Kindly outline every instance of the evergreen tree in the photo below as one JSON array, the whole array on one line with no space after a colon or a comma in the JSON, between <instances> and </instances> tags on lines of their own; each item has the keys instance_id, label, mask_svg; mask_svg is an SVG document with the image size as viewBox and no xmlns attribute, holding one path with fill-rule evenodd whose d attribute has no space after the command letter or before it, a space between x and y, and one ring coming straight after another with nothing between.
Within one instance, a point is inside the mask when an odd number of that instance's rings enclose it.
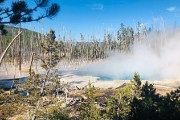
<instances>
[{"instance_id":1,"label":"evergreen tree","mask_svg":"<svg viewBox=\"0 0 180 120\"><path fill-rule=\"evenodd\" d=\"M12 1L11 5L7 7L3 7L3 3L4 5L7 0L0 0L0 30L2 35L6 34L7 32L4 28L4 24L14 24L23 23L27 22L38 21L44 18L54 18L52 17L56 16L60 9L59 5L55 3L53 3L49 5L50 0L35 0L33 1L37 4L34 6L29 7L26 1L22 0L14 1ZM45 9L45 12L38 13L39 8Z\"/></svg>"},{"instance_id":2,"label":"evergreen tree","mask_svg":"<svg viewBox=\"0 0 180 120\"><path fill-rule=\"evenodd\" d=\"M108 119L119 120L123 120L127 118L128 114L130 111L130 107L129 105L132 100L133 97L131 93L131 89L132 89L130 84L129 84L123 88L121 88L116 92L114 96L108 99L107 104L106 112L107 112L105 116L107 116Z\"/></svg>"},{"instance_id":3,"label":"evergreen tree","mask_svg":"<svg viewBox=\"0 0 180 120\"><path fill-rule=\"evenodd\" d=\"M80 107L80 119L83 120L101 120L100 111L100 110L96 108L95 99L94 95L95 93L95 89L93 85L89 82L88 86L85 91L85 92L87 99L83 101L83 102Z\"/></svg>"}]
</instances>

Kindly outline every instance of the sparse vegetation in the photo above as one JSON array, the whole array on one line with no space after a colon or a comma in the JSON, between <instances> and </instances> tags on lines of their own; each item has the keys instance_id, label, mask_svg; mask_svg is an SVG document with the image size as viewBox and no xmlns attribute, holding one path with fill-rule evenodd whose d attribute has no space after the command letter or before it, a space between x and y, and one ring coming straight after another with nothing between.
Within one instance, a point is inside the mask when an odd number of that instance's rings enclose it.
<instances>
[{"instance_id":1,"label":"sparse vegetation","mask_svg":"<svg viewBox=\"0 0 180 120\"><path fill-rule=\"evenodd\" d=\"M116 89L98 89L89 81L88 85L82 88L75 86L77 88L72 87L69 83L62 83L60 78L59 65L60 62L64 62L64 65L80 65L85 62L93 62L106 59L111 52L115 52L124 54L128 54L132 52L131 49L135 43L145 43L154 48L157 45L146 43L150 41L145 41L152 33L161 36L159 32L155 31L150 28L148 29L140 23L138 22L136 29L127 27L122 23L119 29L115 35L109 32L104 32L104 40L97 39L93 34L90 38L86 39L83 34L80 34L80 40L75 42L72 39L65 36L56 39L55 31L51 29L46 35L24 29L22 29L23 33L21 37L24 44L22 49L17 45L18 41L14 42L8 51L4 60L4 64L12 64L16 66L18 61L20 61L18 57L21 50L22 51L22 64L30 62L30 69L27 69L29 76L27 80L23 84L13 83L16 87L9 90L0 89L0 119L4 120L12 118L15 116L22 115L16 118L22 120L37 120L41 119L54 120L178 120L180 117L180 87L173 91L164 95L158 94L154 85L147 82L143 84L139 74L135 72L133 80L128 84L124 84ZM49 0L35 0L36 6L30 9L25 1L12 2L12 6L8 8L0 7L0 56L11 41L10 41L18 32L17 28L8 26L4 26L4 24L8 23L19 24L17 23L37 21L46 17L51 18L57 14L59 10L59 6L55 4L48 5ZM41 67L45 72L41 74L35 73L37 72L31 68L36 61L36 66ZM32 16L39 8L44 8L46 9L45 13L37 17ZM7 0L0 0L0 4L4 3Z\"/></svg>"},{"instance_id":2,"label":"sparse vegetation","mask_svg":"<svg viewBox=\"0 0 180 120\"><path fill-rule=\"evenodd\" d=\"M1 114L1 119L6 119L7 117L11 117L18 114L24 114L25 119L60 119L58 118L67 119L97 120L106 119L110 119L114 120L118 119L122 120L141 119L156 119L160 120L173 119L178 119L180 111L179 104L180 106L179 95L179 88L175 91L173 91L165 96L162 96L156 93L156 90L153 85L148 83L142 84L138 73L134 73L134 78L131 83L122 88L120 88L112 95L108 95L101 93L101 90L96 90L90 82L88 86L85 90L81 90L81 95L76 95L75 92L73 96L78 100L73 104L69 105L66 100L64 101L59 100L60 96L67 97L64 93L63 87L60 83L59 75L58 70L55 69L59 62L61 60L65 59L71 62L76 59L82 61L87 60L93 60L102 59L106 58L106 52L109 50L115 50L119 48L117 43L117 48L110 47L111 43L110 36L108 38L110 43L105 45L106 41L102 42L98 42L96 41L92 43L81 42L76 44L64 41L55 41L55 31L52 30L45 36L43 41L39 45L41 52L34 53L34 60L42 62L41 66L47 73L44 75L35 74L33 70L29 71L30 76L25 86L20 84L15 90L8 93L5 91L1 90L0 101ZM122 53L123 50L126 53L130 50L124 50L119 49ZM172 110L172 114L166 114L171 112ZM24 97L22 94L25 92ZM82 94L84 97L82 98Z\"/></svg>"}]
</instances>

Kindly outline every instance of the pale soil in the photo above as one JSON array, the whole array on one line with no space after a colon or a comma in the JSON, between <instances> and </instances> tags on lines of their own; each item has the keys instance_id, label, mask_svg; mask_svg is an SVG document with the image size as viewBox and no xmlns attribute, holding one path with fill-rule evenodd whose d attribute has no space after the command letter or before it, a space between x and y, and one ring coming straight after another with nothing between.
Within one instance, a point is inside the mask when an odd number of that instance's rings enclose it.
<instances>
[{"instance_id":1,"label":"pale soil","mask_svg":"<svg viewBox=\"0 0 180 120\"><path fill-rule=\"evenodd\" d=\"M120 80L106 81L102 81L98 80L97 81L98 77L88 76L81 76L70 74L62 76L61 81L67 83L69 83L72 87L76 87L77 86L78 88L82 88L87 86L89 82L90 81L96 88L105 89L115 89L131 82L130 80ZM148 81L148 83L154 84L154 85L157 90L157 92L163 95L167 94L166 93L176 89L176 88L180 86L180 80L146 80L142 80L143 85L146 81Z\"/></svg>"},{"instance_id":2,"label":"pale soil","mask_svg":"<svg viewBox=\"0 0 180 120\"><path fill-rule=\"evenodd\" d=\"M83 88L83 87L87 86L89 81L97 88L104 89L115 89L123 85L124 84L130 83L130 80L120 80L106 81L102 81L98 80L98 77L90 76L81 76L73 74L65 73L66 74L62 75L61 81L67 83L68 83L73 87ZM25 64L24 65L23 63L21 75L18 70L18 66L9 65L7 64L0 67L0 79L3 78L7 77L10 78L14 78L14 76L15 74L15 77L26 76L28 75L29 69L29 63ZM154 84L154 85L157 89L157 91L162 93L163 94L172 90L180 86L180 80L148 80L148 82ZM71 65L66 65L64 61L59 63L57 68L66 69L75 69L81 66L84 66L88 64L88 62L83 62L72 63ZM35 61L32 67L32 69L36 72L34 73L43 74L44 72L44 70L40 67L40 63L36 63ZM98 62L98 60L94 63L100 62L100 59ZM143 84L146 80L142 80ZM91 62L89 62L89 63L93 63Z\"/></svg>"},{"instance_id":3,"label":"pale soil","mask_svg":"<svg viewBox=\"0 0 180 120\"><path fill-rule=\"evenodd\" d=\"M61 76L61 83L67 83L72 87L81 89L87 86L89 82L89 81L97 88L101 89L100 91L108 90L111 89L115 89L120 87L131 82L130 80L120 80L106 81L102 81L98 80L98 77L90 76L81 76L73 74L65 74ZM156 92L162 95L167 95L165 94L173 90L175 90L179 85L180 87L180 80L148 80L149 83L155 84L154 85L156 89L158 91ZM17 120L26 116L22 114L23 115L17 115L8 119L9 120ZM142 83L145 83L147 80L142 80ZM74 93L76 91L75 89ZM77 94L76 92L75 94Z\"/></svg>"},{"instance_id":4,"label":"pale soil","mask_svg":"<svg viewBox=\"0 0 180 120\"><path fill-rule=\"evenodd\" d=\"M0 67L0 79L5 78L14 78L14 76L17 78L21 77L28 76L29 73L30 63L26 62L28 63L23 63L21 68L21 72L19 71L19 67L18 65L14 65L11 63L3 63ZM75 61L68 63L68 61L67 60L63 60L57 65L56 69L60 68L61 69L75 69L82 66L86 66L87 64L100 62L100 60L92 61L94 62L90 61ZM41 66L41 62L37 61L39 62L34 61L32 66L32 70L37 74L44 74L45 72L45 71Z\"/></svg>"}]
</instances>

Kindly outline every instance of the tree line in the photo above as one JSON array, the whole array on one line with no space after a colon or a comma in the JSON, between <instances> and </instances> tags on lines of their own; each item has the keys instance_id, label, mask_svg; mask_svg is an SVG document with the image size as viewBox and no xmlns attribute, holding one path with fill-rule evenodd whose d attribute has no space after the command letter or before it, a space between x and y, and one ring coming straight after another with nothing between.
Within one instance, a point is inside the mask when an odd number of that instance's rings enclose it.
<instances>
[{"instance_id":1,"label":"tree line","mask_svg":"<svg viewBox=\"0 0 180 120\"><path fill-rule=\"evenodd\" d=\"M92 61L101 60L108 57L108 53L112 51L123 53L129 53L133 47L134 43L145 43L154 48L158 45L157 41L149 40L149 38L153 34L159 35L159 32L154 32L151 28L147 29L145 26L139 25L141 23L138 23L137 28L134 30L133 28L127 27L122 23L119 29L115 35L111 33L106 32L103 39L98 39L94 36L93 35L89 38L85 38L83 34L80 34L80 40L76 41L72 41L74 40L65 36L56 38L56 42L58 51L60 58L61 59L67 62L67 64L74 63L78 64L79 63L83 61L87 62L88 61ZM29 61L31 57L31 53L34 53L43 54L41 49L40 46L42 42L46 39L46 35L32 31L24 30L21 36L22 42L22 60L24 63L29 62ZM1 36L0 47L1 48L0 53L2 54L3 51L6 47L10 41L10 39L18 33L18 29L12 27L8 28L8 34L5 36ZM16 41L11 47L6 56L6 61L10 61L12 62L16 57L18 62L18 55L19 48L18 41ZM55 30L54 33L55 35Z\"/></svg>"}]
</instances>

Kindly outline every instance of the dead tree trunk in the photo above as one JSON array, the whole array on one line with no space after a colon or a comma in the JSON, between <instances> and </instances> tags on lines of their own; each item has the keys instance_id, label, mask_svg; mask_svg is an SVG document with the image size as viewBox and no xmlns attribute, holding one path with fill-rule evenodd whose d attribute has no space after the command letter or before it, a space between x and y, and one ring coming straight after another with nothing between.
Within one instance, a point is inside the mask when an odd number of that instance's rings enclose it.
<instances>
[{"instance_id":1,"label":"dead tree trunk","mask_svg":"<svg viewBox=\"0 0 180 120\"><path fill-rule=\"evenodd\" d=\"M17 34L19 35L16 35L6 48L2 54L0 60L0 67L2 62L2 61L7 51L16 39L22 32L22 31Z\"/></svg>"}]
</instances>

